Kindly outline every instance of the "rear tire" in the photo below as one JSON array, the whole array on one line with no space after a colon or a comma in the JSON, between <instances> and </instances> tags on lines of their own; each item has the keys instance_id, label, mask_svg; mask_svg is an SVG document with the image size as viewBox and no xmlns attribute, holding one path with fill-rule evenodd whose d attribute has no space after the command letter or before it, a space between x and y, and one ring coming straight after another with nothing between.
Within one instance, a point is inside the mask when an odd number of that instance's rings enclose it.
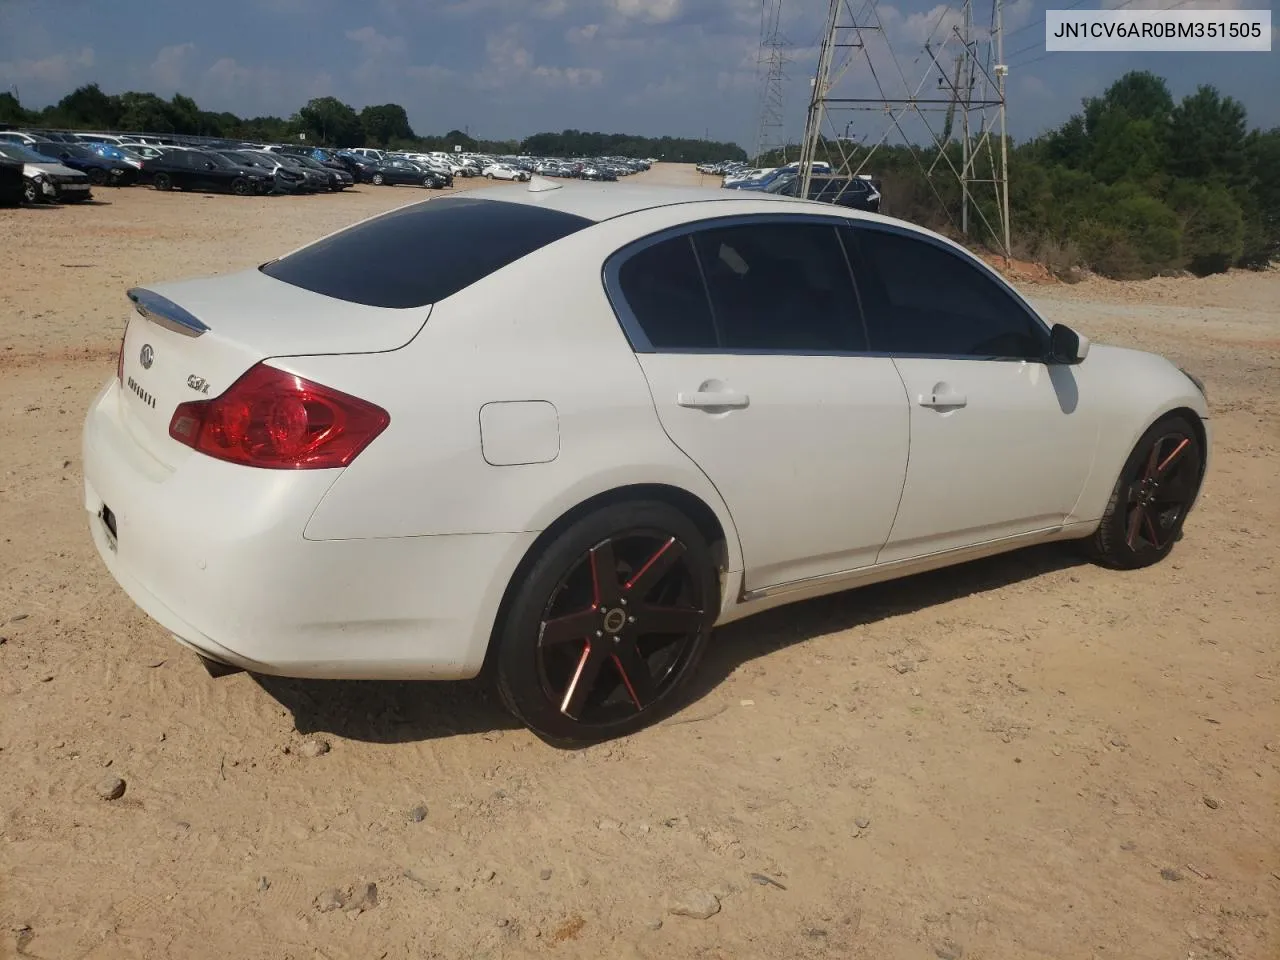
<instances>
[{"instance_id":1,"label":"rear tire","mask_svg":"<svg viewBox=\"0 0 1280 960\"><path fill-rule=\"evenodd\" d=\"M91 184L99 186L103 185L107 182L108 176L106 172L100 168L91 168L88 172L88 176Z\"/></svg>"},{"instance_id":2,"label":"rear tire","mask_svg":"<svg viewBox=\"0 0 1280 960\"><path fill-rule=\"evenodd\" d=\"M1158 563L1166 557L1180 538L1186 517L1197 496L1203 479L1204 455L1198 433L1183 415L1170 415L1160 419L1144 433L1125 462L1095 535L1080 543L1084 553L1095 562L1117 569L1137 569Z\"/></svg>"},{"instance_id":3,"label":"rear tire","mask_svg":"<svg viewBox=\"0 0 1280 960\"><path fill-rule=\"evenodd\" d=\"M663 717L675 706L700 661L719 610L719 579L708 545L695 524L673 507L662 502L639 501L612 504L575 521L550 543L512 586L509 607L493 638L497 646L495 663L498 694L513 715L549 744L564 746L596 742L636 732Z\"/></svg>"}]
</instances>

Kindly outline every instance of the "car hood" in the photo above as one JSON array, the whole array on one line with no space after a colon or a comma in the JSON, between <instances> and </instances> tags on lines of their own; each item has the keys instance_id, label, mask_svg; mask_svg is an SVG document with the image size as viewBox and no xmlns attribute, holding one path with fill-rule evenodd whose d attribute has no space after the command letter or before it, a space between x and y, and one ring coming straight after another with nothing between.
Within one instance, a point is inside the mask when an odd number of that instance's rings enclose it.
<instances>
[{"instance_id":1,"label":"car hood","mask_svg":"<svg viewBox=\"0 0 1280 960\"><path fill-rule=\"evenodd\" d=\"M85 178L85 174L66 166L59 162L51 161L49 162L37 162L23 163L28 171L33 170L63 178L72 180Z\"/></svg>"}]
</instances>

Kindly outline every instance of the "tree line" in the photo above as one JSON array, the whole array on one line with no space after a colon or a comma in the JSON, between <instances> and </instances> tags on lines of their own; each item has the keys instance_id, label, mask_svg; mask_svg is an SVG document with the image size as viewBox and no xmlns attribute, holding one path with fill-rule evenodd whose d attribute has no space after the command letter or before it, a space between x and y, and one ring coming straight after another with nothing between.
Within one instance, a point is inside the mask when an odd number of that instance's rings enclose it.
<instances>
[{"instance_id":1,"label":"tree line","mask_svg":"<svg viewBox=\"0 0 1280 960\"><path fill-rule=\"evenodd\" d=\"M1010 147L1009 165L1011 234L1014 256L1043 263L1064 277L1081 265L1115 279L1137 279L1186 270L1202 275L1234 267L1261 269L1280 258L1280 129L1249 130L1245 107L1208 85L1175 102L1164 79L1148 71L1130 71L1099 95L1083 100L1081 110L1056 129ZM961 169L961 146L952 142L940 158L938 149L918 146L881 146L864 169L883 182L884 213L920 223L959 240L960 187L948 164ZM999 223L995 194L990 184L975 184L969 243L995 248L982 222ZM819 153L835 160L842 156L833 140ZM799 155L795 146L767 158L769 162ZM856 167L867 152L855 152L850 162Z\"/></svg>"},{"instance_id":2,"label":"tree line","mask_svg":"<svg viewBox=\"0 0 1280 960\"><path fill-rule=\"evenodd\" d=\"M1015 256L1042 262L1063 275L1079 265L1118 279L1142 278L1182 269L1205 275L1234 267L1259 269L1280 258L1280 129L1250 130L1244 106L1208 85L1175 102L1164 79L1146 70L1124 75L1056 129L1010 147L1010 205ZM0 93L0 124L199 135L278 143L305 134L307 142L343 147L363 145L399 149L525 153L547 156L627 155L690 163L747 158L739 145L687 138L651 137L568 130L535 134L522 142L477 139L455 129L439 137L415 134L401 105L369 105L358 111L333 97L314 98L290 117L241 118L231 113L202 111L191 98L178 94L167 101L152 93L107 94L90 83L42 110L26 110L11 93ZM882 181L886 212L956 237L960 188L947 166L961 167L960 145L949 142L943 159L935 146L880 146L866 169ZM970 243L983 241L982 219L998 223L996 198L989 186L980 186L972 199L976 208ZM797 147L765 157L768 164L796 158ZM838 158L836 143L823 141L827 157Z\"/></svg>"},{"instance_id":3,"label":"tree line","mask_svg":"<svg viewBox=\"0 0 1280 960\"><path fill-rule=\"evenodd\" d=\"M659 158L674 162L698 162L747 157L740 145L695 139L598 133L569 130L536 134L523 141L478 139L456 129L439 136L419 135L413 131L403 106L393 103L366 106L360 111L334 97L313 98L289 118L269 116L241 118L232 113L201 110L192 98L178 94L166 100L153 93L133 92L106 94L94 83L73 90L56 103L40 110L26 110L12 93L0 93L0 124L23 125L61 129L179 134L271 142L295 140L303 133L307 142L336 147L371 147L421 151L462 149L466 151L563 157L613 155Z\"/></svg>"}]
</instances>

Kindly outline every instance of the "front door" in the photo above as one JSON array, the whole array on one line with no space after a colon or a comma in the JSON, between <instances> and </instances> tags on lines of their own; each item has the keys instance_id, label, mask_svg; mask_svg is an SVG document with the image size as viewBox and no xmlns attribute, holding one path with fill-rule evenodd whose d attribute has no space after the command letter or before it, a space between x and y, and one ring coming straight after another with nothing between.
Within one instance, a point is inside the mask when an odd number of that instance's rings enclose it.
<instances>
[{"instance_id":1,"label":"front door","mask_svg":"<svg viewBox=\"0 0 1280 960\"><path fill-rule=\"evenodd\" d=\"M741 218L730 225L668 235L624 256L613 293L649 383L659 417L671 440L701 468L722 495L739 533L749 591L872 565L892 526L906 472L909 409L901 380L890 358L851 355L866 348L853 286L834 223L816 217Z\"/></svg>"},{"instance_id":2,"label":"front door","mask_svg":"<svg viewBox=\"0 0 1280 960\"><path fill-rule=\"evenodd\" d=\"M910 411L910 465L897 518L878 561L891 562L1057 527L1074 507L1090 469L1099 426L1088 404L1082 404L1072 366L1048 363L1049 329L1002 282L964 254L930 238L873 224L855 223L843 235L854 269L866 318L871 350L892 356L906 388Z\"/></svg>"}]
</instances>

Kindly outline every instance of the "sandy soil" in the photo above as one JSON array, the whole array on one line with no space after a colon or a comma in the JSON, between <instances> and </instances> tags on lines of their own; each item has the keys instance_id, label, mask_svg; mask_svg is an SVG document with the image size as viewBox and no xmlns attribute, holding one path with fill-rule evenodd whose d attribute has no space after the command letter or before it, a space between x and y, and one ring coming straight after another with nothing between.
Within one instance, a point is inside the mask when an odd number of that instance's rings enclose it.
<instances>
[{"instance_id":1,"label":"sandy soil","mask_svg":"<svg viewBox=\"0 0 1280 960\"><path fill-rule=\"evenodd\" d=\"M665 724L624 741L575 752L552 750L513 724L479 685L313 683L234 677L215 680L126 600L96 561L82 513L77 439L86 402L112 369L129 284L249 266L339 225L422 196L416 189L369 187L337 197L247 199L105 190L97 207L0 211L0 632L0 953L46 958L381 958L466 957L817 958L1260 959L1280 955L1280 669L1277 662L1280 435L1280 272L1124 285L1099 281L1027 289L1043 310L1098 339L1162 351L1206 378L1218 433L1204 499L1169 563L1127 575L1081 565L1062 548L1035 550L779 610L717 632L692 703ZM317 911L317 896L364 882L377 883L377 903L364 910ZM717 894L721 909L707 920L668 914L667 898L687 891ZM95 791L111 775L128 781L123 798L104 802ZM656 167L648 180L692 179L688 170ZM310 735L332 746L319 757L300 749Z\"/></svg>"}]
</instances>

